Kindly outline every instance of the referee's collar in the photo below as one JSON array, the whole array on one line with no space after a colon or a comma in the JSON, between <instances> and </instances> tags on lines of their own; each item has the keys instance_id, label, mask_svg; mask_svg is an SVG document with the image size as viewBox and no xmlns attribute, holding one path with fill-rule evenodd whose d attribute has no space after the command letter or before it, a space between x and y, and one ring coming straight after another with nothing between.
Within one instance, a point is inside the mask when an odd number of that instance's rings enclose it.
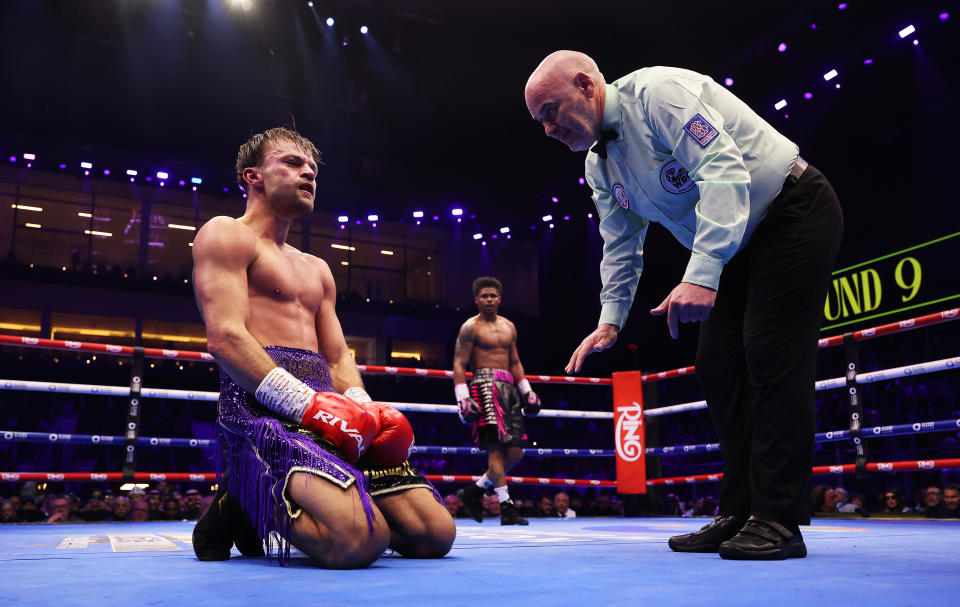
<instances>
[{"instance_id":1,"label":"referee's collar","mask_svg":"<svg viewBox=\"0 0 960 607\"><path fill-rule=\"evenodd\" d=\"M620 95L618 87L611 84L605 84L605 99L601 130L607 131L608 130L616 131L618 134L618 141L623 135L621 122L621 116Z\"/></svg>"}]
</instances>

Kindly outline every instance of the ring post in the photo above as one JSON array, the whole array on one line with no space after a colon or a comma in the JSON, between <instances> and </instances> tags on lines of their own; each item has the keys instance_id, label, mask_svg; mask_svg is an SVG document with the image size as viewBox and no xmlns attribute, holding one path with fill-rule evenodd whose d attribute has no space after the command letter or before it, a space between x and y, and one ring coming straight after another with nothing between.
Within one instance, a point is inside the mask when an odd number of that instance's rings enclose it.
<instances>
[{"instance_id":1,"label":"ring post","mask_svg":"<svg viewBox=\"0 0 960 607\"><path fill-rule=\"evenodd\" d=\"M136 347L133 354L131 368L129 402L125 435L125 450L122 469L124 482L133 482L136 470L136 444L139 432L139 427L141 404L141 391L145 357L143 347Z\"/></svg>"},{"instance_id":2,"label":"ring post","mask_svg":"<svg viewBox=\"0 0 960 607\"><path fill-rule=\"evenodd\" d=\"M647 490L646 479L645 446L645 430L643 424L643 409L642 376L641 371L629 371L612 373L613 405L614 409L616 460L617 492L623 494L645 494Z\"/></svg>"}]
</instances>

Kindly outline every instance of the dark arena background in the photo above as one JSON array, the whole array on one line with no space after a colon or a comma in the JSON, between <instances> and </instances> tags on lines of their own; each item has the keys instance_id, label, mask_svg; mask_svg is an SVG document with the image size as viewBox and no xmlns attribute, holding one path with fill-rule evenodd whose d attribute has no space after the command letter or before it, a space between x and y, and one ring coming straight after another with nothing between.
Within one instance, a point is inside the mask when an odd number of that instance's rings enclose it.
<instances>
[{"instance_id":1,"label":"dark arena background","mask_svg":"<svg viewBox=\"0 0 960 607\"><path fill-rule=\"evenodd\" d=\"M359 597L410 605L483 600L535 605L574 600L597 604L633 604L643 596L678 604L802 603L849 593L879 606L954 598L960 536L960 321L960 214L953 162L960 135L960 5L954 0L745 2L333 0L11 0L0 5L0 509L0 540L1 598L43 604L137 599L160 605L207 600L242 605L289 598L341 604ZM583 51L595 58L608 82L641 67L664 65L696 70L723 84L790 140L833 183L843 207L845 232L824 309L818 375L812 526L802 528L811 555L785 563L740 563L669 551L666 537L698 529L714 517L723 463L693 368L697 327L681 324L679 340L671 340L664 319L649 314L681 279L689 254L660 224L651 224L644 247L644 270L630 316L614 348L590 356L575 382L563 370L579 341L597 326L602 244L581 155L547 137L525 108L523 85L543 57L557 48ZM369 569L345 573L318 569L297 551L287 569L271 559L235 558L223 563L198 563L190 547L190 530L216 490L218 366L206 352L206 331L194 300L191 249L196 231L215 215L241 216L246 201L233 172L237 149L251 134L279 125L294 126L322 151L314 212L293 225L287 242L328 262L337 285L337 313L370 395L406 411L417 436L412 461L446 497L487 467L457 416L450 376L460 324L477 312L470 285L481 274L503 281L502 314L517 324L519 356L547 411L526 421L533 444L510 477L510 493L531 526L501 529L495 498L482 525L457 514L458 538L446 559L415 561L388 552ZM611 374L642 370L646 494L618 493ZM558 519L552 505L561 489L578 519ZM65 500L73 522L55 523L56 502Z\"/></svg>"}]
</instances>

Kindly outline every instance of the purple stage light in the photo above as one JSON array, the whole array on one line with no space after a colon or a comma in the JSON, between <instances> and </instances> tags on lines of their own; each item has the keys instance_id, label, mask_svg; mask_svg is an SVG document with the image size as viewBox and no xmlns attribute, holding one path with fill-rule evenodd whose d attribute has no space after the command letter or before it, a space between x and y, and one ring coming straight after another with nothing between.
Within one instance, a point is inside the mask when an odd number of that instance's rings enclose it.
<instances>
[{"instance_id":1,"label":"purple stage light","mask_svg":"<svg viewBox=\"0 0 960 607\"><path fill-rule=\"evenodd\" d=\"M28 167L26 168L32 168L32 162L28 162L26 166Z\"/></svg>"},{"instance_id":2,"label":"purple stage light","mask_svg":"<svg viewBox=\"0 0 960 607\"><path fill-rule=\"evenodd\" d=\"M803 96L804 98L808 100L813 98L813 94L809 92L805 92Z\"/></svg>"},{"instance_id":3,"label":"purple stage light","mask_svg":"<svg viewBox=\"0 0 960 607\"><path fill-rule=\"evenodd\" d=\"M356 220L355 223L357 225L362 225L362 221L360 220Z\"/></svg>"},{"instance_id":4,"label":"purple stage light","mask_svg":"<svg viewBox=\"0 0 960 607\"><path fill-rule=\"evenodd\" d=\"M183 186L187 185L186 184L184 180L179 180L178 183L178 185Z\"/></svg>"},{"instance_id":5,"label":"purple stage light","mask_svg":"<svg viewBox=\"0 0 960 607\"><path fill-rule=\"evenodd\" d=\"M150 176L148 176L144 179L149 182L153 181L153 178Z\"/></svg>"},{"instance_id":6,"label":"purple stage light","mask_svg":"<svg viewBox=\"0 0 960 607\"><path fill-rule=\"evenodd\" d=\"M784 53L787 49L787 45L785 43L781 42L778 46L777 48L778 52Z\"/></svg>"},{"instance_id":7,"label":"purple stage light","mask_svg":"<svg viewBox=\"0 0 960 607\"><path fill-rule=\"evenodd\" d=\"M563 217L564 221L568 221L570 220L570 216L568 215L567 215Z\"/></svg>"},{"instance_id":8,"label":"purple stage light","mask_svg":"<svg viewBox=\"0 0 960 607\"><path fill-rule=\"evenodd\" d=\"M89 176L90 172L89 170L85 170L84 173L85 176Z\"/></svg>"},{"instance_id":9,"label":"purple stage light","mask_svg":"<svg viewBox=\"0 0 960 607\"><path fill-rule=\"evenodd\" d=\"M416 225L421 225L421 220L417 220L416 223Z\"/></svg>"},{"instance_id":10,"label":"purple stage light","mask_svg":"<svg viewBox=\"0 0 960 607\"><path fill-rule=\"evenodd\" d=\"M867 58L869 59L865 59L863 62L864 65L870 65L873 63L873 59L871 58Z\"/></svg>"},{"instance_id":11,"label":"purple stage light","mask_svg":"<svg viewBox=\"0 0 960 607\"><path fill-rule=\"evenodd\" d=\"M10 155L9 160L11 163L15 163L17 161L17 157L15 156L11 156Z\"/></svg>"},{"instance_id":12,"label":"purple stage light","mask_svg":"<svg viewBox=\"0 0 960 607\"><path fill-rule=\"evenodd\" d=\"M846 4L848 3L841 3L836 7L841 11L846 9L848 5Z\"/></svg>"},{"instance_id":13,"label":"purple stage light","mask_svg":"<svg viewBox=\"0 0 960 607\"><path fill-rule=\"evenodd\" d=\"M815 23L812 23L809 28L815 30L817 27Z\"/></svg>"},{"instance_id":14,"label":"purple stage light","mask_svg":"<svg viewBox=\"0 0 960 607\"><path fill-rule=\"evenodd\" d=\"M939 14L939 18L941 21L945 21L949 19L949 13L945 12Z\"/></svg>"},{"instance_id":15,"label":"purple stage light","mask_svg":"<svg viewBox=\"0 0 960 607\"><path fill-rule=\"evenodd\" d=\"M581 185L585 185L585 178L581 177L578 179L578 183Z\"/></svg>"},{"instance_id":16,"label":"purple stage light","mask_svg":"<svg viewBox=\"0 0 960 607\"><path fill-rule=\"evenodd\" d=\"M135 177L130 177L129 180L132 183L136 182L135 181Z\"/></svg>"},{"instance_id":17,"label":"purple stage light","mask_svg":"<svg viewBox=\"0 0 960 607\"><path fill-rule=\"evenodd\" d=\"M535 230L536 228L536 226L534 225L532 225L530 226L531 230Z\"/></svg>"},{"instance_id":18,"label":"purple stage light","mask_svg":"<svg viewBox=\"0 0 960 607\"><path fill-rule=\"evenodd\" d=\"M916 29L913 25L909 25L899 31L899 37L902 39L914 33Z\"/></svg>"},{"instance_id":19,"label":"purple stage light","mask_svg":"<svg viewBox=\"0 0 960 607\"><path fill-rule=\"evenodd\" d=\"M229 188L227 187L223 187L222 190L224 192L229 192Z\"/></svg>"},{"instance_id":20,"label":"purple stage light","mask_svg":"<svg viewBox=\"0 0 960 607\"><path fill-rule=\"evenodd\" d=\"M841 86L838 82L835 86L836 89L840 89L841 87Z\"/></svg>"},{"instance_id":21,"label":"purple stage light","mask_svg":"<svg viewBox=\"0 0 960 607\"><path fill-rule=\"evenodd\" d=\"M461 223L462 222L462 218L458 217L457 219L457 223Z\"/></svg>"},{"instance_id":22,"label":"purple stage light","mask_svg":"<svg viewBox=\"0 0 960 607\"><path fill-rule=\"evenodd\" d=\"M470 215L469 216L470 219L475 219L476 217L476 215L474 214L472 214Z\"/></svg>"},{"instance_id":23,"label":"purple stage light","mask_svg":"<svg viewBox=\"0 0 960 607\"><path fill-rule=\"evenodd\" d=\"M507 234L506 238L509 239L513 238L511 234Z\"/></svg>"},{"instance_id":24,"label":"purple stage light","mask_svg":"<svg viewBox=\"0 0 960 607\"><path fill-rule=\"evenodd\" d=\"M734 84L734 79L730 77L725 77L724 82L725 86L730 87Z\"/></svg>"},{"instance_id":25,"label":"purple stage light","mask_svg":"<svg viewBox=\"0 0 960 607\"><path fill-rule=\"evenodd\" d=\"M112 172L108 169L104 169L103 172L104 175L109 176L111 173Z\"/></svg>"},{"instance_id":26,"label":"purple stage light","mask_svg":"<svg viewBox=\"0 0 960 607\"><path fill-rule=\"evenodd\" d=\"M499 237L497 234L493 234L492 233L491 238L496 239L500 238Z\"/></svg>"},{"instance_id":27,"label":"purple stage light","mask_svg":"<svg viewBox=\"0 0 960 607\"><path fill-rule=\"evenodd\" d=\"M558 197L556 196L552 196L551 199L552 202L554 203L558 203Z\"/></svg>"},{"instance_id":28,"label":"purple stage light","mask_svg":"<svg viewBox=\"0 0 960 607\"><path fill-rule=\"evenodd\" d=\"M439 220L439 216L438 215L434 215L433 218L434 221L438 221Z\"/></svg>"},{"instance_id":29,"label":"purple stage light","mask_svg":"<svg viewBox=\"0 0 960 607\"><path fill-rule=\"evenodd\" d=\"M68 166L66 164L62 163L61 163L58 165L60 169L64 169Z\"/></svg>"}]
</instances>

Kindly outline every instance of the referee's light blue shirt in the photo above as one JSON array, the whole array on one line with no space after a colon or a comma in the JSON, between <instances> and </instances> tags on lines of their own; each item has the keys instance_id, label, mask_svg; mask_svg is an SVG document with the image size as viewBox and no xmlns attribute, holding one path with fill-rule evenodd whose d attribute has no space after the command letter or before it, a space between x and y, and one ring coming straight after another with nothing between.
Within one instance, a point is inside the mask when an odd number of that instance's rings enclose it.
<instances>
[{"instance_id":1,"label":"referee's light blue shirt","mask_svg":"<svg viewBox=\"0 0 960 607\"><path fill-rule=\"evenodd\" d=\"M586 180L593 190L604 247L600 269L602 282L600 322L624 327L642 269L643 241L650 221L660 222L692 253L682 280L716 290L723 266L745 245L771 202L776 197L798 156L798 146L786 138L734 95L707 76L679 68L653 67L638 70L607 85L602 129L616 132L616 137L606 143L607 158L602 158L593 147L586 157Z\"/></svg>"}]
</instances>

